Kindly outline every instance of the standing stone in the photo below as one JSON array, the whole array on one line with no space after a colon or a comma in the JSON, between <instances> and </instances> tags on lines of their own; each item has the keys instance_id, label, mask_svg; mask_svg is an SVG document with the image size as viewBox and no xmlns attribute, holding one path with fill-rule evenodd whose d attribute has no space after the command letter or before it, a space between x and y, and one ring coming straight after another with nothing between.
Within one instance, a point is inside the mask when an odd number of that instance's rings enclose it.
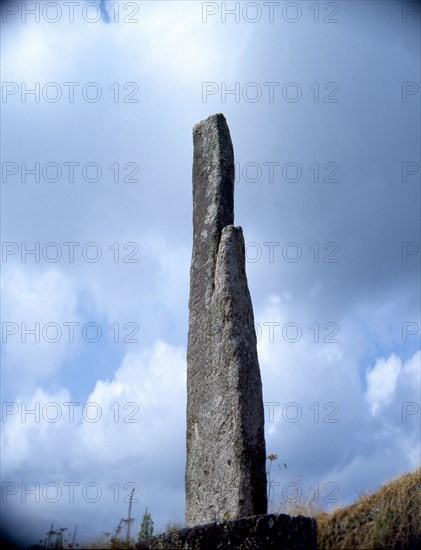
<instances>
[{"instance_id":1,"label":"standing stone","mask_svg":"<svg viewBox=\"0 0 421 550\"><path fill-rule=\"evenodd\" d=\"M242 229L234 226L234 154L228 126L223 114L216 114L196 125L193 130L194 146L193 179L193 245L189 309L189 330L187 360L187 454L186 477L186 526L267 513L263 400L252 305L245 270L245 250Z\"/></svg>"}]
</instances>

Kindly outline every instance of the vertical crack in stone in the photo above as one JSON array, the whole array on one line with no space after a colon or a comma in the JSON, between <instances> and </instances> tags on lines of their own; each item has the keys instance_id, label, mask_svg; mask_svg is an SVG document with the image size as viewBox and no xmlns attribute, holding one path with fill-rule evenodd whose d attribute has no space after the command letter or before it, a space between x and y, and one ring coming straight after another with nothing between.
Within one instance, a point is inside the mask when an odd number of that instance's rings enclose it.
<instances>
[{"instance_id":1,"label":"vertical crack in stone","mask_svg":"<svg viewBox=\"0 0 421 550\"><path fill-rule=\"evenodd\" d=\"M234 218L234 154L228 126L222 113L210 117L194 127L193 198L193 240L189 308L190 314L187 362L187 445L186 486L186 525L195 525L213 521L266 513L266 485L263 401L252 306L245 270L244 240L241 228L233 226Z\"/></svg>"}]
</instances>

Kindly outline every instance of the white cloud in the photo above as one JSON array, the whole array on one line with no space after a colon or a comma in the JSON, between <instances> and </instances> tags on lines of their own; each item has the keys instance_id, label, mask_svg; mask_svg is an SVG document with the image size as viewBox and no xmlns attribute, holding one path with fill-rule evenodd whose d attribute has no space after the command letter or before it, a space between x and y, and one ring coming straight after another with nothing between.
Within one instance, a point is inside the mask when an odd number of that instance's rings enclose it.
<instances>
[{"instance_id":1,"label":"white cloud","mask_svg":"<svg viewBox=\"0 0 421 550\"><path fill-rule=\"evenodd\" d=\"M74 420L69 422L69 406L62 405L73 400L66 388L50 394L39 387L25 403L27 409L34 409L37 402L40 413L38 420L29 413L22 422L22 401L15 402L19 410L6 417L2 432L3 461L2 468L4 479L21 487L23 481L28 488L40 483L40 503L29 497L22 504L20 492L9 496L4 506L6 515L13 511L15 518L28 517L40 534L55 515L65 514L68 519L68 527L78 522L81 533L89 531L89 524L95 516L96 532L113 529L127 509L122 499L129 493L124 488L127 483L136 483L140 490L134 512L139 518L140 510L147 505L152 512L157 525L175 515L182 491L179 481L183 479L184 464L186 371L185 364L185 348L171 346L158 339L150 350L127 353L112 380L99 380L85 402L73 406ZM81 488L95 482L102 490L100 504L94 507L81 495ZM53 509L47 498L43 498L42 489L48 483L57 483L64 494ZM66 482L75 483L75 502L69 502ZM110 490L110 486L119 487L119 501L114 503L115 494ZM56 422L49 421L58 409L62 411L62 417ZM100 411L98 421L92 421ZM183 510L178 509L179 520Z\"/></svg>"},{"instance_id":2,"label":"white cloud","mask_svg":"<svg viewBox=\"0 0 421 550\"><path fill-rule=\"evenodd\" d=\"M359 365L361 351L367 348L368 334L361 340L359 323L338 320L339 330L337 334L338 343L323 343L323 320L319 318L320 330L319 342L314 342L314 331L309 331L308 326L316 321L316 317L300 323L303 336L295 343L285 341L281 329L296 318L291 314L293 305L287 301L271 296L266 301L266 306L257 312L256 320L264 330L258 345L263 384L265 407L267 451L278 454L279 460L287 463L288 467L279 477L280 485L275 496L280 498L282 488L288 483L298 483L303 495L310 495L309 487L317 482L321 492L325 483L335 483L341 505L356 496L355 488L370 482L372 489L397 473L416 467L420 452L419 433L419 379L420 352L416 352L406 362L393 353L388 359L378 358L375 366L367 375L367 390L364 394ZM274 339L270 340L269 325L265 327L264 322L271 322ZM365 465L362 475L361 464Z\"/></svg>"},{"instance_id":3,"label":"white cloud","mask_svg":"<svg viewBox=\"0 0 421 550\"><path fill-rule=\"evenodd\" d=\"M202 4L198 2L149 2L141 4L141 21L139 25L120 25L119 40L128 40L131 48L138 48L142 53L143 62L154 72L166 76L169 88L175 82L184 84L204 79L221 71L234 72L239 59L246 49L252 28L238 27L235 34L228 25L219 25L210 18L207 23L202 23Z\"/></svg>"},{"instance_id":4,"label":"white cloud","mask_svg":"<svg viewBox=\"0 0 421 550\"><path fill-rule=\"evenodd\" d=\"M415 388L419 385L419 376L420 352L417 352L404 363L397 355L393 353L386 359L382 357L378 358L373 368L368 370L366 374L367 385L367 389L365 393L365 399L371 406L372 415L378 413L380 408L390 404L394 399L396 395L398 385L401 379L405 378L404 384L408 384Z\"/></svg>"},{"instance_id":5,"label":"white cloud","mask_svg":"<svg viewBox=\"0 0 421 550\"><path fill-rule=\"evenodd\" d=\"M42 272L28 271L15 267L5 269L2 287L3 300L2 309L2 320L4 367L11 373L20 392L26 387L55 373L61 366L65 358L69 357L78 347L77 337L73 345L69 345L71 327L64 324L70 322L81 323L81 317L78 310L76 287L72 281L58 269L48 269Z\"/></svg>"},{"instance_id":6,"label":"white cloud","mask_svg":"<svg viewBox=\"0 0 421 550\"><path fill-rule=\"evenodd\" d=\"M132 456L141 456L166 446L173 435L184 428L186 374L185 369L185 348L173 347L158 339L151 349L140 352L128 352L111 380L98 380L85 403L76 403L65 388L53 393L39 387L29 399L19 398L15 401L16 408L9 406L3 410L9 412L4 416L5 428L4 433L4 451L17 441L22 442L22 452L10 454L8 460L9 469L19 469L36 447L48 453L56 449L54 461L60 456L64 459L63 449L57 449L57 437L60 433L74 442L73 451L66 451L69 457L80 455L95 457L101 456L103 460L112 462ZM167 426L176 421L178 428L166 434ZM37 415L31 414L30 410L38 410ZM71 407L65 403L75 403Z\"/></svg>"},{"instance_id":7,"label":"white cloud","mask_svg":"<svg viewBox=\"0 0 421 550\"><path fill-rule=\"evenodd\" d=\"M68 434L67 430L63 428L66 422L67 407L63 404L71 401L69 393L65 388L55 392L48 392L38 386L30 398L18 397L14 402L2 402L2 416L3 428L1 438L1 442L4 452L2 456L2 467L5 478L26 465L38 462L33 455L37 451L48 451L51 457L55 456L57 451L66 447L65 440ZM41 468L42 463L38 463Z\"/></svg>"},{"instance_id":8,"label":"white cloud","mask_svg":"<svg viewBox=\"0 0 421 550\"><path fill-rule=\"evenodd\" d=\"M81 429L81 437L84 442L84 446L93 456L99 453L112 462L118 459L130 456L134 457L156 452L167 445L170 438L165 433L167 425L174 425L178 419L178 428L174 431L184 438L178 431L184 424L184 409L181 405L185 398L185 350L181 347L173 347L162 341L157 341L151 350L138 353L127 353L111 381L99 380L87 401L98 403L102 411L107 411L105 421L96 427L85 422ZM115 449L114 453L108 455L107 450L111 440ZM92 435L95 439L95 443L92 447ZM120 404L117 411L116 403Z\"/></svg>"},{"instance_id":9,"label":"white cloud","mask_svg":"<svg viewBox=\"0 0 421 550\"><path fill-rule=\"evenodd\" d=\"M217 18L210 17L205 24L202 20L202 4L198 2L139 2L134 10L124 5L117 10L115 4L113 10L109 10L112 20L117 19L118 23L88 22L95 17L95 10L89 13L82 9L83 1L74 10L74 21L70 23L69 10L63 8L61 16L56 23L52 23L53 11L44 13L38 4L40 21L33 25L34 16L27 16L26 24L19 24L23 11L8 17L8 25L14 33L14 42L6 41L5 48L4 69L10 79L27 79L29 83L47 81L65 74L67 79L72 75L80 75L82 63L90 63L90 76L101 76L101 70L111 66L118 70L123 65L116 62L112 52L119 52L119 56L124 59L124 66L135 80L147 73L166 78L169 86L189 83L206 79L220 71L234 74L239 60L245 51L254 26L237 26L234 34L230 25L220 25ZM18 24L11 26L12 21Z\"/></svg>"}]
</instances>

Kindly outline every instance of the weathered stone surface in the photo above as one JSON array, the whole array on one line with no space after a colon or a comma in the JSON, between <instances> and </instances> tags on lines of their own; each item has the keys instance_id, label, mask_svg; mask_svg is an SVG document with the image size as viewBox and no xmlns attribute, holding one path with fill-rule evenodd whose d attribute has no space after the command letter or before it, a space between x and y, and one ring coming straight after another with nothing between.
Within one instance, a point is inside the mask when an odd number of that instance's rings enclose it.
<instances>
[{"instance_id":1,"label":"weathered stone surface","mask_svg":"<svg viewBox=\"0 0 421 550\"><path fill-rule=\"evenodd\" d=\"M160 549L209 550L241 549L248 550L262 549L285 550L317 550L317 540L316 521L312 518L300 516L276 515L264 515L240 519L240 520L219 522L168 533L152 538L148 543L138 544L137 548L141 550L156 550Z\"/></svg>"},{"instance_id":2,"label":"weathered stone surface","mask_svg":"<svg viewBox=\"0 0 421 550\"><path fill-rule=\"evenodd\" d=\"M189 334L187 361L187 454L186 477L186 525L190 526L226 519L231 519L267 513L265 461L264 420L261 380L257 354L253 312L245 271L244 239L241 228L233 226L234 156L228 127L224 118L221 114L212 116L194 127L193 200L193 247L191 271Z\"/></svg>"}]
</instances>

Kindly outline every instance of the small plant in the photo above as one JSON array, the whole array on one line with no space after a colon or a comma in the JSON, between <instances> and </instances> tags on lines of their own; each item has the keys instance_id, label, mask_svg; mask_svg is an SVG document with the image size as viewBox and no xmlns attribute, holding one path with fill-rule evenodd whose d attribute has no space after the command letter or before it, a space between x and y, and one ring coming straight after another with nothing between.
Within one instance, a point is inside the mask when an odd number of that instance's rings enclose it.
<instances>
[{"instance_id":1,"label":"small plant","mask_svg":"<svg viewBox=\"0 0 421 550\"><path fill-rule=\"evenodd\" d=\"M131 517L132 501L135 489L133 487L129 500L128 515L127 519L122 518L119 523L117 527L114 535L111 539L111 548L134 548L134 541L132 540L130 535L131 525L133 518ZM126 532L126 536L124 541L120 539L120 535L122 530L123 523L127 525Z\"/></svg>"},{"instance_id":2,"label":"small plant","mask_svg":"<svg viewBox=\"0 0 421 550\"><path fill-rule=\"evenodd\" d=\"M77 524L74 530L72 539L66 538L65 533L69 529L65 528L54 529L54 525L52 523L50 530L45 534L47 535L45 539L40 539L38 544L30 546L33 548L54 549L59 550L66 548L72 549L80 547L75 541L76 540Z\"/></svg>"},{"instance_id":3,"label":"small plant","mask_svg":"<svg viewBox=\"0 0 421 550\"><path fill-rule=\"evenodd\" d=\"M166 524L165 531L167 533L173 533L183 528L183 525L180 523L176 521L171 521L173 522L169 522Z\"/></svg>"},{"instance_id":4,"label":"small plant","mask_svg":"<svg viewBox=\"0 0 421 550\"><path fill-rule=\"evenodd\" d=\"M138 542L146 542L151 538L153 534L154 524L150 514L146 507L143 517L138 537Z\"/></svg>"},{"instance_id":5,"label":"small plant","mask_svg":"<svg viewBox=\"0 0 421 550\"><path fill-rule=\"evenodd\" d=\"M279 457L275 454L270 454L265 458L269 461L269 465L266 472L267 480L267 497L268 503L273 503L274 499L274 485L277 475L272 476L272 463L276 461ZM284 467L286 470L287 466L284 462L283 464L278 464L278 468L279 470Z\"/></svg>"}]
</instances>

